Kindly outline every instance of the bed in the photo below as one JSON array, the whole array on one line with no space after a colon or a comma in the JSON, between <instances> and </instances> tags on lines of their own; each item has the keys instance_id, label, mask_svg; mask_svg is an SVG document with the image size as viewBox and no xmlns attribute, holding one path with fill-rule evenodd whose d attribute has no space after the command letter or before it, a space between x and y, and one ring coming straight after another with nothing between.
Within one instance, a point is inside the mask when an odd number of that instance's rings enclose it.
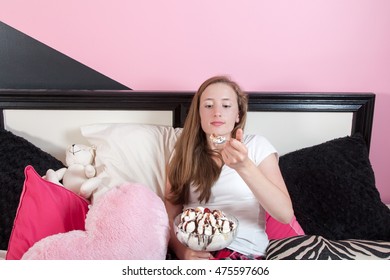
<instances>
[{"instance_id":1,"label":"bed","mask_svg":"<svg viewBox=\"0 0 390 280\"><path fill-rule=\"evenodd\" d=\"M249 92L249 112L246 133L258 133L264 135L275 145L280 155L280 166L292 199L296 218L305 233L304 235L294 235L270 222L268 231L271 241L267 251L267 259L390 259L390 210L381 200L375 185L375 178L369 159L375 100L375 93L343 93ZM0 258L4 258L12 243L17 244L17 238L9 239L17 227L16 218L23 216L19 211L25 179L25 169L27 165L33 166L38 175L43 176L49 168L57 169L64 166L64 151L69 144L78 143L110 146L104 152L98 148L96 152L102 164L110 164L113 171L109 174L111 186L131 179L147 185L161 198L164 192L164 167L183 123L194 92L142 91L36 90L0 90L1 169L0 187L2 204L0 223ZM137 163L122 162L118 168L113 162L107 163L114 153L133 156ZM154 154L146 156L148 145L163 155L156 159ZM44 227L26 214L25 218L31 227ZM100 134L101 128L108 129L108 134ZM143 135L134 137L129 131ZM148 140L132 142L134 138ZM24 246L30 246L38 240L34 240ZM22 235L30 230L23 228ZM140 164L143 160L149 167ZM63 232L71 229L63 228Z\"/></svg>"}]
</instances>

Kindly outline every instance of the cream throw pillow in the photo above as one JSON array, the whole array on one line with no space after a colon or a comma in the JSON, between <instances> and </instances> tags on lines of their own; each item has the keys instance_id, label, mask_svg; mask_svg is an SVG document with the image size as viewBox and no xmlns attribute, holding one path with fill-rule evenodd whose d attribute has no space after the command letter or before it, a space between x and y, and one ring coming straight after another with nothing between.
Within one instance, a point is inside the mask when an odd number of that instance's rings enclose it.
<instances>
[{"instance_id":1,"label":"cream throw pillow","mask_svg":"<svg viewBox=\"0 0 390 280\"><path fill-rule=\"evenodd\" d=\"M95 165L98 171L98 175L102 178L105 185L110 188L126 182L133 182L140 183L148 187L156 193L159 197L163 198L165 191L166 169L166 165L172 152L180 129L175 129L169 126L142 124L126 124L94 124L81 127L81 133L88 140L91 145L95 145L96 149L96 154Z\"/></svg>"}]
</instances>

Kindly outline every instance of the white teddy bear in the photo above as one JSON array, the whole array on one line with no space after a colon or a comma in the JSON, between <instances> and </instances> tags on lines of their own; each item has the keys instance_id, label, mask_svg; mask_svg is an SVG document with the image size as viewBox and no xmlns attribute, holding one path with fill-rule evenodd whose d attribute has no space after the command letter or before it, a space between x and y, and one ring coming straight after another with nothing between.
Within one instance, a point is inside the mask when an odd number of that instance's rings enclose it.
<instances>
[{"instance_id":1,"label":"white teddy bear","mask_svg":"<svg viewBox=\"0 0 390 280\"><path fill-rule=\"evenodd\" d=\"M96 170L93 165L95 156L95 148L90 146L79 144L73 144L67 147L65 161L67 167L55 171L52 169L47 170L46 175L42 177L49 181L60 185L89 200L91 200L93 194L99 191L99 187L101 184L101 179L96 174Z\"/></svg>"}]
</instances>

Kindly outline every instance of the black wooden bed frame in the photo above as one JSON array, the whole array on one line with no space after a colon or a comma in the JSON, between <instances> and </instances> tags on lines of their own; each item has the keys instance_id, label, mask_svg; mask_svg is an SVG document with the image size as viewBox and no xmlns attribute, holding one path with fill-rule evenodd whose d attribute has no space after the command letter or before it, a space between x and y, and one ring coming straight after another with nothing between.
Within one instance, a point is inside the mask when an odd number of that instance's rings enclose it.
<instances>
[{"instance_id":1,"label":"black wooden bed frame","mask_svg":"<svg viewBox=\"0 0 390 280\"><path fill-rule=\"evenodd\" d=\"M30 110L135 110L172 111L172 123L174 127L182 127L194 92L172 91L164 91L98 90L0 90L0 129L4 129L4 116L3 111L9 109ZM371 140L375 100L375 93L347 93L329 92L323 93L311 92L249 92L249 111L296 112L348 112L353 113L352 128L351 134L362 133L369 149Z\"/></svg>"}]
</instances>

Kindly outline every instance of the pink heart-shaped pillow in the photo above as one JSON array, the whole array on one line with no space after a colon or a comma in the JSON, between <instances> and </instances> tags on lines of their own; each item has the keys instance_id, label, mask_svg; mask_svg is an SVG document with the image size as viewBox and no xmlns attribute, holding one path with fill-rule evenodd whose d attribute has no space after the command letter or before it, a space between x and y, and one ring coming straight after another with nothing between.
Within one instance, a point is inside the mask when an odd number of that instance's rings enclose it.
<instances>
[{"instance_id":1,"label":"pink heart-shaped pillow","mask_svg":"<svg viewBox=\"0 0 390 280\"><path fill-rule=\"evenodd\" d=\"M96 203L91 206L86 218L85 231L75 230L49 236L37 242L23 255L22 259L81 260L131 260L166 259L169 236L169 226L168 217L162 200L153 192L143 185L132 183L127 183L110 189Z\"/></svg>"}]
</instances>

